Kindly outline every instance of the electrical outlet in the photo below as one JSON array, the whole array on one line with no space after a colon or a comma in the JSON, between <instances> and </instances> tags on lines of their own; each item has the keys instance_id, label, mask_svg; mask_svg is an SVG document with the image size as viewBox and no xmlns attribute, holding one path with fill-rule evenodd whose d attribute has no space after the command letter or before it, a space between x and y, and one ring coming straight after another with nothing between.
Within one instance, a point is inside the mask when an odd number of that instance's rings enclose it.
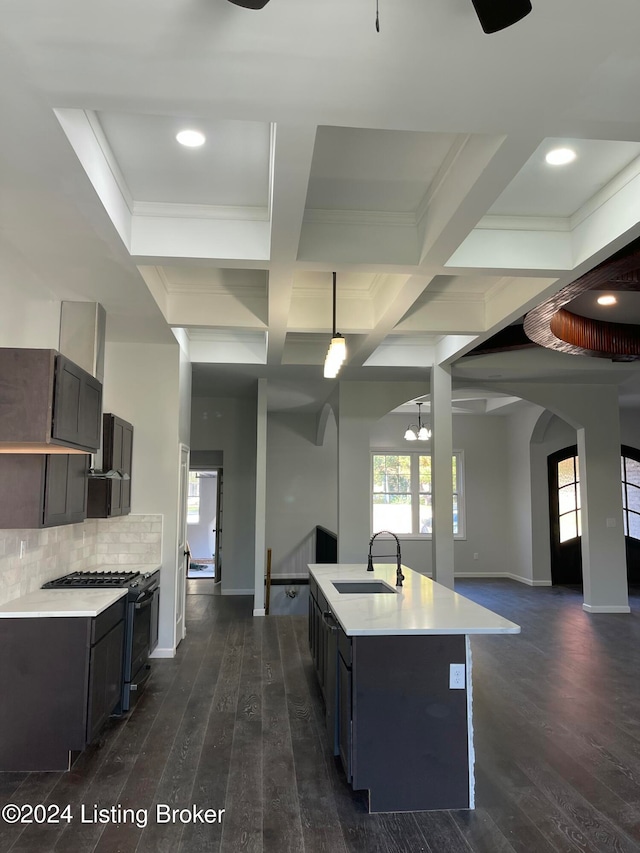
<instances>
[{"instance_id":1,"label":"electrical outlet","mask_svg":"<svg viewBox=\"0 0 640 853\"><path fill-rule=\"evenodd\" d=\"M474 552L473 557L474 560L478 560L479 558L479 552Z\"/></svg>"},{"instance_id":2,"label":"electrical outlet","mask_svg":"<svg viewBox=\"0 0 640 853\"><path fill-rule=\"evenodd\" d=\"M452 664L450 666L450 672L449 689L465 689L466 685L465 672L465 664Z\"/></svg>"}]
</instances>

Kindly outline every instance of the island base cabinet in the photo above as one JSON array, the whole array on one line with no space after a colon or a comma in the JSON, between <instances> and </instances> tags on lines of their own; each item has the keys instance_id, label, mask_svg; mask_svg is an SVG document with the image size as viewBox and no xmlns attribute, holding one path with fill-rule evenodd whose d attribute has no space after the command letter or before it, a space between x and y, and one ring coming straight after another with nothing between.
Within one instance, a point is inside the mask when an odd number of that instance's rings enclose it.
<instances>
[{"instance_id":1,"label":"island base cabinet","mask_svg":"<svg viewBox=\"0 0 640 853\"><path fill-rule=\"evenodd\" d=\"M347 665L341 655L338 656L338 744L340 758L348 782L352 782L352 688L351 669Z\"/></svg>"},{"instance_id":2,"label":"island base cabinet","mask_svg":"<svg viewBox=\"0 0 640 853\"><path fill-rule=\"evenodd\" d=\"M369 789L370 812L388 812L470 808L470 788L467 689L450 689L450 664L466 664L466 644L464 636L415 636L353 637L352 690L352 784L355 789Z\"/></svg>"}]
</instances>

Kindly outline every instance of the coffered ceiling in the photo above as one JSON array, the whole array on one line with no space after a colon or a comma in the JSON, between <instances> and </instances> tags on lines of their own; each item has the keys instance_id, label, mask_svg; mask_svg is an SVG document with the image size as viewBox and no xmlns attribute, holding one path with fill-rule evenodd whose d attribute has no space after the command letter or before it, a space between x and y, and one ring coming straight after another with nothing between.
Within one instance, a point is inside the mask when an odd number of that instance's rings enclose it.
<instances>
[{"instance_id":1,"label":"coffered ceiling","mask_svg":"<svg viewBox=\"0 0 640 853\"><path fill-rule=\"evenodd\" d=\"M640 106L636 83L640 69L640 7L633 1L535 0L531 15L493 36L483 34L470 0L381 2L381 32L376 34L372 2L273 0L261 11L246 10L222 0L190 0L82 3L78 0L4 0L0 32L0 285L18 281L42 298L98 299L106 306L111 340L169 341L171 327L188 329L192 361L203 366L198 386L238 364L273 381L309 383L309 371L320 371L331 328L331 271L338 271L337 325L349 343L349 378L373 378L381 370L413 372L438 360L453 362L462 382L489 380L495 355L459 360L464 354L640 235ZM503 356L526 376L547 375L555 356L559 376L568 375L561 354L528 350ZM202 148L183 148L174 138L184 128L199 129L207 138ZM561 167L545 163L547 151L560 146L575 149L576 161ZM328 395L331 383L319 381L314 399Z\"/></svg>"}]
</instances>

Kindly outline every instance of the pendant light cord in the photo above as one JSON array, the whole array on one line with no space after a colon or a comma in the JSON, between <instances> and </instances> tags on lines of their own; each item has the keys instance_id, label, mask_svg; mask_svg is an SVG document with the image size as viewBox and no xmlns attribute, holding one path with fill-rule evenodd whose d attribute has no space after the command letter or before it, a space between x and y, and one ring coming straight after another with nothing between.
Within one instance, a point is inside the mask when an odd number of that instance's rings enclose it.
<instances>
[{"instance_id":1,"label":"pendant light cord","mask_svg":"<svg viewBox=\"0 0 640 853\"><path fill-rule=\"evenodd\" d=\"M333 338L337 337L336 336L336 305L337 295L336 276L336 272L333 272Z\"/></svg>"},{"instance_id":2,"label":"pendant light cord","mask_svg":"<svg viewBox=\"0 0 640 853\"><path fill-rule=\"evenodd\" d=\"M379 34L380 31L379 14L379 0L376 0L376 15L375 26L376 30Z\"/></svg>"}]
</instances>

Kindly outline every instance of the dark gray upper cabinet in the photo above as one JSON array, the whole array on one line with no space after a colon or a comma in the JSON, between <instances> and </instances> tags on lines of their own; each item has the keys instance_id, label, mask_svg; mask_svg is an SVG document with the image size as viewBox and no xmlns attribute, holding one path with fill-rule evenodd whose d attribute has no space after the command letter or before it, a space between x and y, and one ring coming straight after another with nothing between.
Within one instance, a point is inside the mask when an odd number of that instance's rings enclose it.
<instances>
[{"instance_id":1,"label":"dark gray upper cabinet","mask_svg":"<svg viewBox=\"0 0 640 853\"><path fill-rule=\"evenodd\" d=\"M130 513L131 497L132 455L133 439L133 425L111 413L105 413L103 417L103 459L102 468L103 472L119 472L123 478L109 478L91 477L89 481L87 517L110 517L124 515Z\"/></svg>"},{"instance_id":2,"label":"dark gray upper cabinet","mask_svg":"<svg viewBox=\"0 0 640 853\"><path fill-rule=\"evenodd\" d=\"M98 449L100 441L102 386L94 377L54 350L42 349L0 348L0 446L5 452L31 450L35 453L50 452L57 446L80 452L92 452Z\"/></svg>"},{"instance_id":3,"label":"dark gray upper cabinet","mask_svg":"<svg viewBox=\"0 0 640 853\"><path fill-rule=\"evenodd\" d=\"M87 498L87 474L89 458L87 454L6 454L0 454L0 529L15 528L34 529L82 522L86 518Z\"/></svg>"}]
</instances>

